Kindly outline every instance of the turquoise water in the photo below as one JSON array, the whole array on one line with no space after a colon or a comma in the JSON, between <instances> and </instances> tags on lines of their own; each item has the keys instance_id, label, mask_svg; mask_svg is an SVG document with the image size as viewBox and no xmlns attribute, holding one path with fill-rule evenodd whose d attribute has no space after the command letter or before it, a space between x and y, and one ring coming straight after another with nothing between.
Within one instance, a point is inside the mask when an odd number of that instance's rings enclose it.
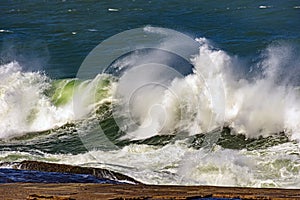
<instances>
[{"instance_id":1,"label":"turquoise water","mask_svg":"<svg viewBox=\"0 0 300 200\"><path fill-rule=\"evenodd\" d=\"M210 185L300 188L300 150L299 146L300 130L299 54L300 50L300 3L296 1L226 1L137 1L53 1L49 2L27 1L20 2L0 1L0 34L0 163L9 163L34 160L85 166L102 167L126 174L144 183L162 184ZM99 67L108 74L101 74L102 70L94 71L85 66L92 57L86 57L100 42L106 48L97 55L97 62L108 65ZM133 44L142 50L119 53ZM88 79L81 79L82 72L95 73ZM152 46L144 45L153 35ZM114 58L109 62L103 61L108 58Z\"/></svg>"}]
</instances>

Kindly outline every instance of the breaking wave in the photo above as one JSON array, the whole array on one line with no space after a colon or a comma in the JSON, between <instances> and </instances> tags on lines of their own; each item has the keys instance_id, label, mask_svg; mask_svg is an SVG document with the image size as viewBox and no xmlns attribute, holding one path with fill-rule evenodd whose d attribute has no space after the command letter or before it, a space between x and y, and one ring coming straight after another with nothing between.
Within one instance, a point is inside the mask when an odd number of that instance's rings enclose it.
<instances>
[{"instance_id":1,"label":"breaking wave","mask_svg":"<svg viewBox=\"0 0 300 200\"><path fill-rule=\"evenodd\" d=\"M272 44L261 54L260 61L247 67L255 71L251 77L247 75L236 75L236 69L244 67L237 57L229 55L225 52L212 46L206 38L200 38L196 40L200 45L199 54L192 57L190 61L194 68L192 73L183 77L175 77L168 83L167 88L152 86L140 93L130 93L131 105L130 112L135 124L134 129L123 128L128 124L119 123L120 129L127 133L122 139L145 139L157 135L179 134L183 132L192 135L208 132L220 127L226 126L232 128L234 132L243 134L250 138L261 136L265 137L282 132L294 139L300 139L300 94L295 73L287 73L287 71L297 72L299 65L299 58L290 44ZM139 87L135 87L135 91L127 89L140 80L145 80L149 73L145 73L137 79L128 82L129 77L116 78L110 75L101 74L90 80L67 79L59 80L52 80L41 72L24 72L18 62L11 62L0 67L0 135L1 139L13 137L32 132L52 129L70 122L74 123L78 120L91 117L103 102L122 102L121 96L124 100L124 93L135 92ZM119 118L122 109L116 111L114 117ZM148 100L140 101L141 97ZM155 73L155 70L147 72Z\"/></svg>"}]
</instances>

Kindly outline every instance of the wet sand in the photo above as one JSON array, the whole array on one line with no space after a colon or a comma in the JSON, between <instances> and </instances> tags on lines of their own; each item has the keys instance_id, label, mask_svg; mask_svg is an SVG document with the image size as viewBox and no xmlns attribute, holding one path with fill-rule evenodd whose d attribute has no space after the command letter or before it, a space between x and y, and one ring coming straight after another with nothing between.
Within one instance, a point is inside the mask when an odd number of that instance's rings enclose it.
<instances>
[{"instance_id":1,"label":"wet sand","mask_svg":"<svg viewBox=\"0 0 300 200\"><path fill-rule=\"evenodd\" d=\"M194 199L204 197L227 198L255 199L281 200L286 199L300 199L300 189L295 190L287 189L273 189L251 188L222 187L204 186L165 186L143 185L141 184L137 185L121 184L117 185L105 184L80 184L76 183L64 184L52 184L30 183L14 183L10 184L0 184L0 199L26 199L34 200L32 199L41 200L52 199L63 200L80 199L84 200L101 199L179 199Z\"/></svg>"}]
</instances>

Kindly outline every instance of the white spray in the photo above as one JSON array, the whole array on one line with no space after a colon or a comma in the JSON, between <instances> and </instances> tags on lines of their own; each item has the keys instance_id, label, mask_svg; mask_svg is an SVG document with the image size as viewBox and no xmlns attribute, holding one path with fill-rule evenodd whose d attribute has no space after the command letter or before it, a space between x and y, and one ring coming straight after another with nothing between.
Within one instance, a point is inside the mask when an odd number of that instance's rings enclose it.
<instances>
[{"instance_id":1,"label":"white spray","mask_svg":"<svg viewBox=\"0 0 300 200\"><path fill-rule=\"evenodd\" d=\"M170 85L168 85L159 92L153 87L143 87L143 93L139 94L139 98L134 97L140 101L134 103L137 107L130 109L131 115L138 116L138 125L135 130L129 131L127 137L133 139L141 139L150 137L157 134L172 134L175 130L180 133L180 131L188 131L190 135L211 131L215 128L225 125L229 126L235 130L235 132L244 134L249 137L267 136L284 131L294 139L299 138L300 114L300 97L295 86L281 80L280 71L285 64L285 60L291 53L286 46L270 46L264 53L265 57L259 65L262 73L251 80L246 79L237 79L232 70L238 67L234 59L221 50L214 49L204 37L196 40L201 44L199 54L192 59L195 69L195 73L184 77L175 78ZM127 102L134 96L137 89L148 80L149 74L164 73L155 71L150 73L140 73L135 79L129 75L125 75L132 81L123 81L127 78L121 79L119 87L127 96ZM158 104L160 112L151 109L157 108ZM149 102L143 106L138 104ZM133 84L139 85L132 89ZM138 80L145 81L140 84ZM152 83L156 81L150 78ZM299 65L294 64L296 68ZM148 127L144 125L148 123Z\"/></svg>"}]
</instances>

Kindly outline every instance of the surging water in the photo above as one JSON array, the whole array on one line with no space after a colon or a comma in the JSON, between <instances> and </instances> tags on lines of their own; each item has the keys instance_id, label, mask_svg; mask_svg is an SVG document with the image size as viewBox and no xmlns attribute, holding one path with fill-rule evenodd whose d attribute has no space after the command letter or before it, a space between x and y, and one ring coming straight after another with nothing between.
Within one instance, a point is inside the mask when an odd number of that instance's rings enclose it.
<instances>
[{"instance_id":1,"label":"surging water","mask_svg":"<svg viewBox=\"0 0 300 200\"><path fill-rule=\"evenodd\" d=\"M190 59L194 66L194 73L182 78L175 78L170 84L168 90L161 88L156 92L160 97L148 95L149 105L144 108L141 104L137 110L131 110L138 118L141 128L150 128L134 134L128 133L127 138L134 140L149 138L155 135L182 134L194 135L209 132L218 127L227 126L232 127L233 133L241 133L251 138L276 134L283 132L293 139L299 138L300 111L299 98L299 93L296 82L289 82L288 75L283 78L284 71L283 66L290 65L297 69L299 58L289 51L293 45L271 45L264 52L260 61L253 68L257 67L259 73L251 77L236 78L234 68L240 64L238 58L231 56L219 49L214 48L206 38L196 39L200 44L199 54ZM45 140L49 136L43 136L39 138L32 138L27 141L13 141L11 146L1 143L5 150L1 152L1 162L17 162L25 159L40 160L79 165L103 167L124 173L146 183L159 184L200 184L267 187L299 187L300 155L298 142L287 142L269 147L251 150L243 149L227 149L215 144L210 148L193 148L186 139L171 142L166 145L130 144L115 150L105 151L97 149L87 152L61 153L63 151L47 153ZM115 89L122 81L117 82L111 76L101 75L92 80L83 81L71 79L63 80L51 80L45 75L35 72L23 72L17 61L1 66L1 138L10 138L31 132L51 129L54 136L65 129L54 129L68 123L74 123L74 129L87 130L83 121L97 118L97 107L108 102L114 104ZM30 144L43 146L45 151L24 148ZM68 135L60 136L52 143L69 139L77 132ZM156 120L157 127L145 126L149 120ZM155 110L155 105L159 105L159 109ZM76 94L84 98L77 98ZM27 150L22 152L18 148ZM160 113L163 107L164 114ZM147 92L154 88L150 87ZM149 110L153 112L148 115Z\"/></svg>"}]
</instances>

